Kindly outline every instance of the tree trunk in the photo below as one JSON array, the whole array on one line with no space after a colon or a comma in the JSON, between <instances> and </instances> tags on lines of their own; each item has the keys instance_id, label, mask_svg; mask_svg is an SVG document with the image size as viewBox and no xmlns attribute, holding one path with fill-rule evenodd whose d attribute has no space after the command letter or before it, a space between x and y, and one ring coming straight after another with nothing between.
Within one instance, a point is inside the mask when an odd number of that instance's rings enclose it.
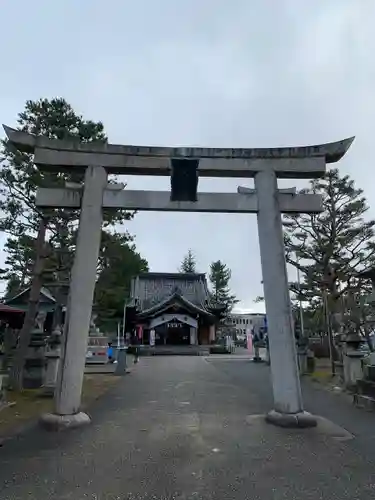
<instances>
[{"instance_id":1,"label":"tree trunk","mask_svg":"<svg viewBox=\"0 0 375 500\"><path fill-rule=\"evenodd\" d=\"M39 225L38 232L35 244L36 250L36 255L33 270L32 282L29 294L29 301L28 308L26 312L23 324L19 337L19 342L15 351L9 377L9 384L12 390L19 391L23 389L23 376L25 361L31 338L31 334L38 309L38 307L42 285L42 276L44 264L44 257L46 226L45 218L41 218Z\"/></svg>"},{"instance_id":2,"label":"tree trunk","mask_svg":"<svg viewBox=\"0 0 375 500\"><path fill-rule=\"evenodd\" d=\"M335 375L335 360L336 356L335 350L336 352L334 341L332 327L332 317L331 312L329 306L328 296L326 290L323 293L324 304L325 316L325 327L328 334L329 349L329 353L331 365L331 369L332 375Z\"/></svg>"}]
</instances>

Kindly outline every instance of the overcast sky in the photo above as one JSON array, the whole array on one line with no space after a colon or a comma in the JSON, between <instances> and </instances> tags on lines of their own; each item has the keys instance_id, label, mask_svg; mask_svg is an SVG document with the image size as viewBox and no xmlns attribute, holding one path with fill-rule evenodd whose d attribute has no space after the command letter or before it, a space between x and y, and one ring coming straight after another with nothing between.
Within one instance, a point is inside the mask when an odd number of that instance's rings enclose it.
<instances>
[{"instance_id":1,"label":"overcast sky","mask_svg":"<svg viewBox=\"0 0 375 500\"><path fill-rule=\"evenodd\" d=\"M87 119L103 120L110 142L140 145L231 147L265 147L303 145L328 142L356 135L356 141L346 158L339 164L342 171L351 175L364 190L371 206L370 217L375 217L375 174L373 151L375 108L375 0L136 0L0 0L2 51L0 87L0 114L2 122L12 126L27 99L62 96ZM191 248L197 257L199 271L206 272L211 261L221 259L232 269L232 288L241 301L239 307L247 311L262 310L252 302L262 291L256 215L241 215L139 213L127 227L135 235L138 249L148 260L152 271L176 271L187 249ZM248 180L201 179L199 190L235 191L239 184L250 185ZM169 189L169 178L128 177L129 188Z\"/></svg>"}]
</instances>

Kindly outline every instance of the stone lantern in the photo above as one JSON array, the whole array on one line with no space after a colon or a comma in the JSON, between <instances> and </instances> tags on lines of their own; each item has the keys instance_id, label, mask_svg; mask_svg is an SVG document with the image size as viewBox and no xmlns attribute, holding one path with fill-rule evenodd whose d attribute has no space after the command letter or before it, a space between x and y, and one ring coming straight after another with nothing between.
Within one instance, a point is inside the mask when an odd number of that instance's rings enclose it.
<instances>
[{"instance_id":1,"label":"stone lantern","mask_svg":"<svg viewBox=\"0 0 375 500\"><path fill-rule=\"evenodd\" d=\"M43 389L43 395L47 397L53 397L57 381L59 365L61 354L61 341L62 333L61 328L58 326L54 328L52 333L47 340L45 355L47 361L47 365Z\"/></svg>"},{"instance_id":2,"label":"stone lantern","mask_svg":"<svg viewBox=\"0 0 375 500\"><path fill-rule=\"evenodd\" d=\"M357 274L357 277L361 279L370 279L372 284L372 291L369 295L365 297L365 303L370 304L375 304L375 267L374 267ZM370 361L371 365L375 365L375 353L371 353L370 356Z\"/></svg>"},{"instance_id":3,"label":"stone lantern","mask_svg":"<svg viewBox=\"0 0 375 500\"><path fill-rule=\"evenodd\" d=\"M344 341L343 362L344 379L345 385L348 389L352 389L356 387L357 381L363 378L362 360L366 353L358 349L363 340L360 335L354 333L345 334L343 341Z\"/></svg>"},{"instance_id":4,"label":"stone lantern","mask_svg":"<svg viewBox=\"0 0 375 500\"><path fill-rule=\"evenodd\" d=\"M44 329L44 323L46 319L46 311L39 311L35 319L34 327L31 332L31 336L25 363L23 379L23 384L25 389L30 389L39 388L43 385L43 381L45 376L46 363L45 352L45 346L47 334Z\"/></svg>"}]
</instances>

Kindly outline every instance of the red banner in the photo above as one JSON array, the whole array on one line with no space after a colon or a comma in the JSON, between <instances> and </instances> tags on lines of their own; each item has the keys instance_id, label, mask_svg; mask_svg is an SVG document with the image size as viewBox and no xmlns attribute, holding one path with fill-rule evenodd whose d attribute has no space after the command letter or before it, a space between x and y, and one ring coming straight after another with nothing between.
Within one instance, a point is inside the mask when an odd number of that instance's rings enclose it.
<instances>
[{"instance_id":1,"label":"red banner","mask_svg":"<svg viewBox=\"0 0 375 500\"><path fill-rule=\"evenodd\" d=\"M137 325L137 333L139 340L142 340L143 338L143 325Z\"/></svg>"}]
</instances>

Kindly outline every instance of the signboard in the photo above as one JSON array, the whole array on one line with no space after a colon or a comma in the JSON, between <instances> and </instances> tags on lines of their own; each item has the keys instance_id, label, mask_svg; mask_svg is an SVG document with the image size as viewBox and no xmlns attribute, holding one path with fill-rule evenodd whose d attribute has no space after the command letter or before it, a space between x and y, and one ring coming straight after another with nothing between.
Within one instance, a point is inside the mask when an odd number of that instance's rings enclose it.
<instances>
[{"instance_id":1,"label":"signboard","mask_svg":"<svg viewBox=\"0 0 375 500\"><path fill-rule=\"evenodd\" d=\"M171 322L167 324L167 328L182 328L183 324L179 322Z\"/></svg>"}]
</instances>

